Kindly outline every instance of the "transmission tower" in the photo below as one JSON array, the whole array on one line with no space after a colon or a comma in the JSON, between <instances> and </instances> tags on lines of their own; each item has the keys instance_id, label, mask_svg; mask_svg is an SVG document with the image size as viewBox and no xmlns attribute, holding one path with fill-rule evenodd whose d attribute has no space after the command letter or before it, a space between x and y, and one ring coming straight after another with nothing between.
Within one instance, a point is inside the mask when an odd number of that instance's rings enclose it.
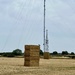
<instances>
[{"instance_id":1,"label":"transmission tower","mask_svg":"<svg viewBox=\"0 0 75 75\"><path fill-rule=\"evenodd\" d=\"M46 13L46 0L44 0L44 45L43 43L44 47L44 59L49 59L50 55L49 57L49 52L48 39L48 29L47 31L45 27L46 23L46 17L45 19Z\"/></svg>"},{"instance_id":2,"label":"transmission tower","mask_svg":"<svg viewBox=\"0 0 75 75\"><path fill-rule=\"evenodd\" d=\"M44 53L46 48L44 47L46 47L45 38L45 13L46 9L45 6L46 0L44 0L44 44L43 42L44 48Z\"/></svg>"},{"instance_id":3,"label":"transmission tower","mask_svg":"<svg viewBox=\"0 0 75 75\"><path fill-rule=\"evenodd\" d=\"M48 30L46 30L46 52L49 52L49 45L48 34Z\"/></svg>"}]
</instances>

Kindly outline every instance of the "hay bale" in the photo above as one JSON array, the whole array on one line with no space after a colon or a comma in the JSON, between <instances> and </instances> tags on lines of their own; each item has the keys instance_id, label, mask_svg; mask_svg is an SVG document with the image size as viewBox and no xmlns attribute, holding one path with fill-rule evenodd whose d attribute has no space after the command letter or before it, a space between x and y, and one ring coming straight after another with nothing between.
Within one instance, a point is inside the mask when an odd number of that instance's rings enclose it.
<instances>
[{"instance_id":1,"label":"hay bale","mask_svg":"<svg viewBox=\"0 0 75 75\"><path fill-rule=\"evenodd\" d=\"M25 51L29 51L32 52L36 51L39 52L40 48L40 46L36 45L25 45Z\"/></svg>"},{"instance_id":2,"label":"hay bale","mask_svg":"<svg viewBox=\"0 0 75 75\"><path fill-rule=\"evenodd\" d=\"M34 60L39 60L39 57L25 57L26 62L27 61Z\"/></svg>"},{"instance_id":3,"label":"hay bale","mask_svg":"<svg viewBox=\"0 0 75 75\"><path fill-rule=\"evenodd\" d=\"M39 66L39 62L40 54L39 55L40 51L40 46L36 45L25 45L25 49L24 58L24 66Z\"/></svg>"},{"instance_id":4,"label":"hay bale","mask_svg":"<svg viewBox=\"0 0 75 75\"><path fill-rule=\"evenodd\" d=\"M37 60L31 60L29 61L25 61L24 67L25 66L39 66L39 61Z\"/></svg>"},{"instance_id":5,"label":"hay bale","mask_svg":"<svg viewBox=\"0 0 75 75\"><path fill-rule=\"evenodd\" d=\"M49 52L44 52L44 59L49 59L50 57L50 56Z\"/></svg>"},{"instance_id":6,"label":"hay bale","mask_svg":"<svg viewBox=\"0 0 75 75\"><path fill-rule=\"evenodd\" d=\"M40 48L40 46L34 45L25 45L25 50L28 51L26 50L31 51L35 51L39 52Z\"/></svg>"}]
</instances>

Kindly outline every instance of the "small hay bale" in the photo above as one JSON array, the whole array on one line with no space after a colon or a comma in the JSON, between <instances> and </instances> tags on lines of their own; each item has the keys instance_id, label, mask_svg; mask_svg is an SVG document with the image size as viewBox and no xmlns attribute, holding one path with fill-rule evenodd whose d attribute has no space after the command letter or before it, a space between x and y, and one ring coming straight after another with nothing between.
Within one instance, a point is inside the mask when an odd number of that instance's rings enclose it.
<instances>
[{"instance_id":1,"label":"small hay bale","mask_svg":"<svg viewBox=\"0 0 75 75\"><path fill-rule=\"evenodd\" d=\"M40 47L41 46L35 45L25 45L25 50L34 51L38 51L39 53Z\"/></svg>"},{"instance_id":2,"label":"small hay bale","mask_svg":"<svg viewBox=\"0 0 75 75\"><path fill-rule=\"evenodd\" d=\"M26 51L25 52L25 56L36 57L40 56L39 55L39 52L34 51L36 52Z\"/></svg>"},{"instance_id":3,"label":"small hay bale","mask_svg":"<svg viewBox=\"0 0 75 75\"><path fill-rule=\"evenodd\" d=\"M49 52L44 52L44 59L49 59L50 57L50 56Z\"/></svg>"},{"instance_id":4,"label":"small hay bale","mask_svg":"<svg viewBox=\"0 0 75 75\"><path fill-rule=\"evenodd\" d=\"M27 61L34 60L39 60L39 57L25 57L26 62Z\"/></svg>"}]
</instances>

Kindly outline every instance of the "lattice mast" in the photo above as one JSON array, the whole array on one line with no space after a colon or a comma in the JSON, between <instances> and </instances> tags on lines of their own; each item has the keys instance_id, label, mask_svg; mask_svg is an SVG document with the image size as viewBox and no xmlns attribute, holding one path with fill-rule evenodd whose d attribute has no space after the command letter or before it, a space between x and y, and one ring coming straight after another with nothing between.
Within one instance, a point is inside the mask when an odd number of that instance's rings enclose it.
<instances>
[{"instance_id":1,"label":"lattice mast","mask_svg":"<svg viewBox=\"0 0 75 75\"><path fill-rule=\"evenodd\" d=\"M49 45L48 34L48 30L46 30L46 52L49 52Z\"/></svg>"},{"instance_id":2,"label":"lattice mast","mask_svg":"<svg viewBox=\"0 0 75 75\"><path fill-rule=\"evenodd\" d=\"M46 23L46 17L45 19L46 13L46 0L44 0L44 45L43 43L44 47L44 59L49 59L50 57L49 52L48 39L48 29L47 31L45 27Z\"/></svg>"},{"instance_id":3,"label":"lattice mast","mask_svg":"<svg viewBox=\"0 0 75 75\"><path fill-rule=\"evenodd\" d=\"M43 42L44 48L44 53L46 49L45 46L46 48L46 44L45 39L46 41L45 36L45 19L46 7L45 2L46 4L46 0L44 0L44 44Z\"/></svg>"}]
</instances>

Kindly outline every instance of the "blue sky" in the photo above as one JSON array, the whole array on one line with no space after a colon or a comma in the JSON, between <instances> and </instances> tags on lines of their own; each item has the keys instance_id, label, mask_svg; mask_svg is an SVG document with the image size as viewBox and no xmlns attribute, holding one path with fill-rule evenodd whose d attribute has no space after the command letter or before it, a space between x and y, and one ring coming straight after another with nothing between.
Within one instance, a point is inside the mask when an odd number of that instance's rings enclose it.
<instances>
[{"instance_id":1,"label":"blue sky","mask_svg":"<svg viewBox=\"0 0 75 75\"><path fill-rule=\"evenodd\" d=\"M42 51L43 49L43 0L0 0L0 52L12 51L17 48L22 49L23 52L24 50L24 45L29 44L38 44L36 45L40 44L41 46ZM48 34L49 42L49 51L51 52L56 51L61 52L67 50L65 51L71 52L75 52L75 0L46 0L46 29L48 29L49 33L48 31L49 36Z\"/></svg>"}]
</instances>

